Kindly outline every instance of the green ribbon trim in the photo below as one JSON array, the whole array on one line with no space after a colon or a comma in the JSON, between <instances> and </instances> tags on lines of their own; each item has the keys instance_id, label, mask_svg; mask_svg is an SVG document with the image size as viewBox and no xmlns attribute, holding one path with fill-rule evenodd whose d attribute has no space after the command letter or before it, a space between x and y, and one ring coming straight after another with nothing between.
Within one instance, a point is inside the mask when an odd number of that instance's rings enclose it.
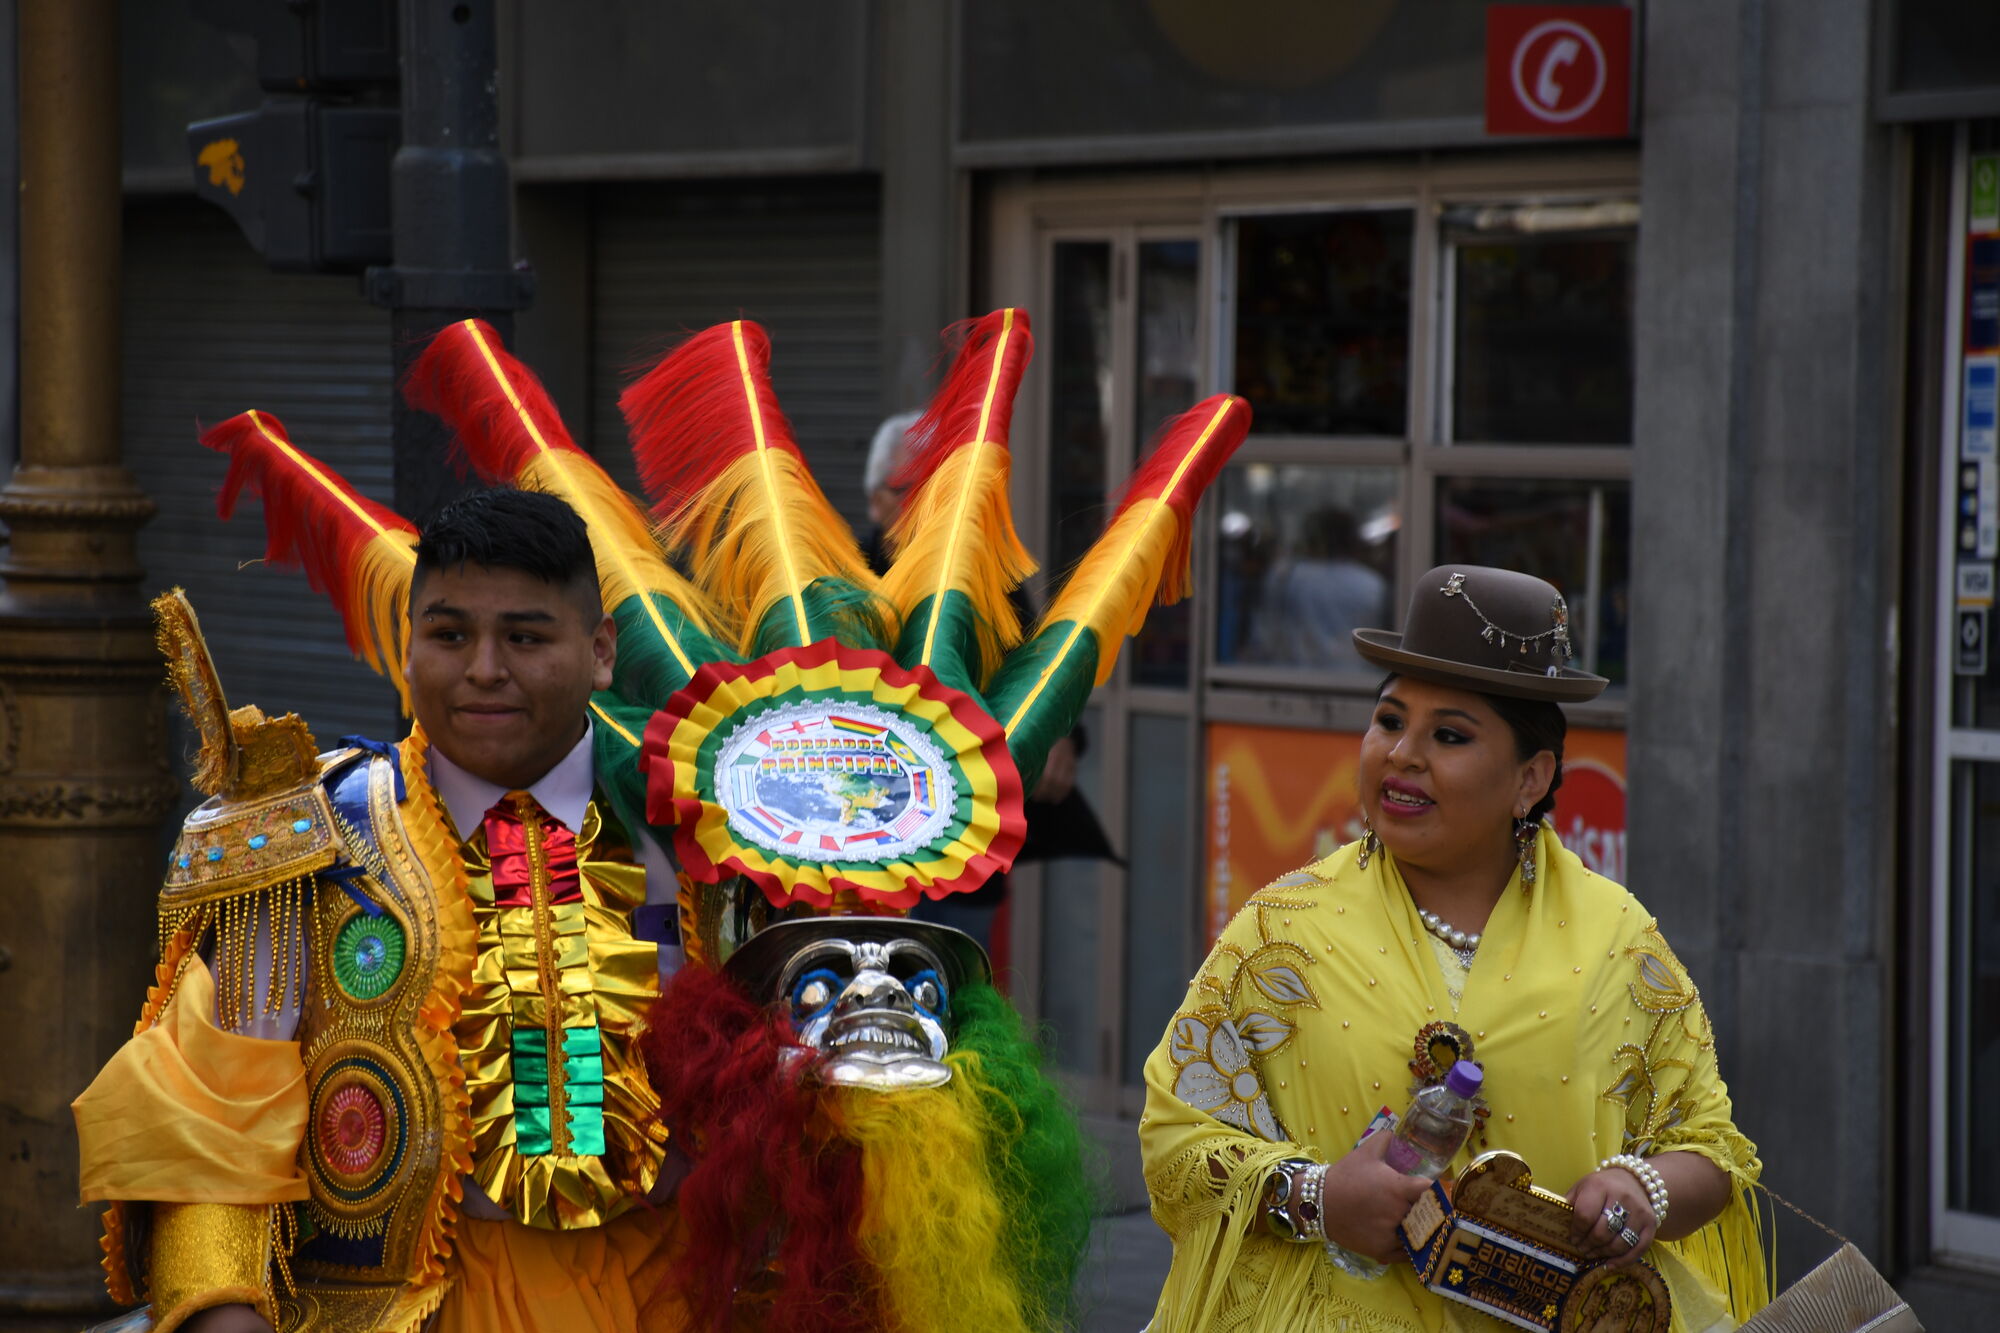
<instances>
[{"instance_id":1,"label":"green ribbon trim","mask_svg":"<svg viewBox=\"0 0 2000 1333\"><path fill-rule=\"evenodd\" d=\"M604 1095L602 1041L598 1027L564 1028L562 1069L572 1156L602 1155L606 1151L602 1117ZM526 1157L546 1155L553 1151L553 1130L546 1034L538 1030L517 1030L512 1032L516 1151Z\"/></svg>"}]
</instances>

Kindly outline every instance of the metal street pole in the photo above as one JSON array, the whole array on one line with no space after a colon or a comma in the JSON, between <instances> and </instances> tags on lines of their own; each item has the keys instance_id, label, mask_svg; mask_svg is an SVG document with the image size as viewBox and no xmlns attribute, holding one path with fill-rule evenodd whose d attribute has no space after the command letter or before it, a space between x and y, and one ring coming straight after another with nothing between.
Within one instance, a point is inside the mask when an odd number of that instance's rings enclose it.
<instances>
[{"instance_id":1,"label":"metal street pole","mask_svg":"<svg viewBox=\"0 0 2000 1333\"><path fill-rule=\"evenodd\" d=\"M511 342L513 312L530 303L533 275L514 266L510 249L511 190L507 163L499 143L495 0L448 4L433 0L401 0L401 144L393 159L391 178L394 263L366 274L369 300L392 311L392 349L397 385L436 330L472 315L485 319ZM443 503L468 488L447 465L445 430L435 418L408 408L397 393L393 408L394 509L421 524Z\"/></svg>"}]
</instances>

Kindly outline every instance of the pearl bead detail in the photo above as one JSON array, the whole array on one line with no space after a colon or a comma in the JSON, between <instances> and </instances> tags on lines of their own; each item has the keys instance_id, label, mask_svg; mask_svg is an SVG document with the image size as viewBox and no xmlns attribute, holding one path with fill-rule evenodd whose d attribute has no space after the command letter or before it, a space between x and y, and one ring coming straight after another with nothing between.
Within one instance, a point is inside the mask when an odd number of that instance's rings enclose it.
<instances>
[{"instance_id":1,"label":"pearl bead detail","mask_svg":"<svg viewBox=\"0 0 2000 1333\"><path fill-rule=\"evenodd\" d=\"M1435 913L1419 908L1420 919L1428 931L1457 950L1476 951L1483 937L1477 932L1467 932L1454 928Z\"/></svg>"},{"instance_id":2,"label":"pearl bead detail","mask_svg":"<svg viewBox=\"0 0 2000 1333\"><path fill-rule=\"evenodd\" d=\"M1646 1159L1630 1154L1618 1154L1603 1160L1600 1164L1599 1171L1615 1167L1623 1169L1636 1178L1646 1192L1658 1224L1664 1224L1668 1209L1668 1191L1662 1175Z\"/></svg>"}]
</instances>

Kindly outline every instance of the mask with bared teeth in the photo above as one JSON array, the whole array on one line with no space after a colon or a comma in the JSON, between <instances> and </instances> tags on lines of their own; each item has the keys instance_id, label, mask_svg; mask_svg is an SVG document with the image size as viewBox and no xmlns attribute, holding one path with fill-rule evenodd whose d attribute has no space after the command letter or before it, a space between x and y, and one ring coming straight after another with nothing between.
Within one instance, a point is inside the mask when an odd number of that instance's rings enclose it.
<instances>
[{"instance_id":1,"label":"mask with bared teeth","mask_svg":"<svg viewBox=\"0 0 2000 1333\"><path fill-rule=\"evenodd\" d=\"M951 996L962 985L990 980L990 965L982 948L967 935L948 927L900 918L834 917L785 920L764 929L730 957L724 969L760 1000L783 1007L802 1046L817 1054L813 1073L822 1083L884 1091L937 1087L950 1081Z\"/></svg>"}]
</instances>

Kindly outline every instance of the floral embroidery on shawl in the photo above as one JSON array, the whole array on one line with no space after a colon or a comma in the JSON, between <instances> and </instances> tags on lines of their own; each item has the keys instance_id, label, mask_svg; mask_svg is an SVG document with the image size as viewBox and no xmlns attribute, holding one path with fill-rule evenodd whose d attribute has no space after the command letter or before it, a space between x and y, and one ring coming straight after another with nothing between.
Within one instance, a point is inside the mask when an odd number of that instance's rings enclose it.
<instances>
[{"instance_id":1,"label":"floral embroidery on shawl","mask_svg":"<svg viewBox=\"0 0 2000 1333\"><path fill-rule=\"evenodd\" d=\"M1300 945L1270 938L1265 914L1273 910L1309 910L1312 901L1254 895L1246 907L1255 912L1259 943L1247 953L1230 945L1217 946L1195 989L1219 997L1219 1002L1176 1014L1170 1030L1169 1052L1177 1071L1173 1092L1186 1105L1271 1142L1284 1142L1288 1137L1275 1115L1254 1062L1287 1046L1297 1028L1283 1013L1299 1007L1318 1009L1321 1004L1305 972L1315 961ZM1267 1005L1231 1018L1246 983ZM1278 883L1297 888L1300 874L1318 883L1308 872L1295 872Z\"/></svg>"},{"instance_id":2,"label":"floral embroidery on shawl","mask_svg":"<svg viewBox=\"0 0 2000 1333\"><path fill-rule=\"evenodd\" d=\"M1643 1043L1626 1043L1614 1051L1615 1076L1602 1096L1627 1108L1624 1151L1647 1157L1663 1150L1662 1141L1693 1115L1699 1097L1690 1087L1696 1070L1694 1062L1667 1052L1687 1049L1683 1037L1702 1053L1714 1049L1713 1032L1695 986L1652 920L1647 926L1640 942L1624 950L1634 964L1635 976L1628 988L1634 1005L1653 1018Z\"/></svg>"}]
</instances>

